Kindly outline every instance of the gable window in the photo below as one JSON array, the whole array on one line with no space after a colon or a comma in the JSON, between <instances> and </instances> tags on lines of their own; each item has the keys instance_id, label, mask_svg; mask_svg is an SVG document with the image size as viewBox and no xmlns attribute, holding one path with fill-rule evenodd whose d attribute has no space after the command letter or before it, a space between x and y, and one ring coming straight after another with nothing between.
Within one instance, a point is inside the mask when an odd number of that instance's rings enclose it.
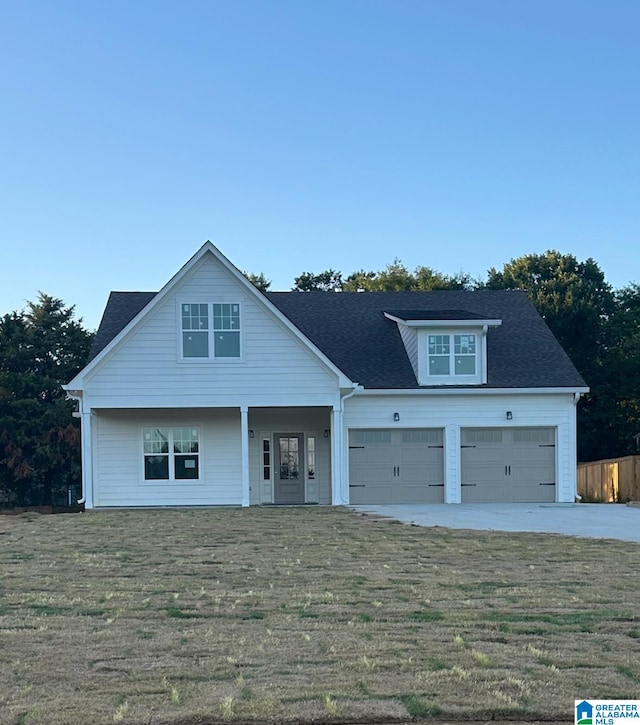
<instances>
[{"instance_id":1,"label":"gable window","mask_svg":"<svg viewBox=\"0 0 640 725\"><path fill-rule=\"evenodd\" d=\"M475 376L477 372L477 354L476 335L469 333L463 334L428 334L428 376L444 376L448 377L461 376Z\"/></svg>"},{"instance_id":2,"label":"gable window","mask_svg":"<svg viewBox=\"0 0 640 725\"><path fill-rule=\"evenodd\" d=\"M165 428L143 428L144 480L199 480L199 429L190 427L167 427Z\"/></svg>"},{"instance_id":3,"label":"gable window","mask_svg":"<svg viewBox=\"0 0 640 725\"><path fill-rule=\"evenodd\" d=\"M239 304L232 304L224 303L222 304L213 304L214 355L216 358L236 358L240 357L240 319Z\"/></svg>"},{"instance_id":4,"label":"gable window","mask_svg":"<svg viewBox=\"0 0 640 725\"><path fill-rule=\"evenodd\" d=\"M209 312L207 304L181 304L182 312L181 316L182 326L182 344L183 356L186 358L205 358L209 356Z\"/></svg>"},{"instance_id":5,"label":"gable window","mask_svg":"<svg viewBox=\"0 0 640 725\"><path fill-rule=\"evenodd\" d=\"M241 332L240 303L190 303L180 303L181 347L181 357L188 360L237 359L241 358L241 347L240 336Z\"/></svg>"}]
</instances>

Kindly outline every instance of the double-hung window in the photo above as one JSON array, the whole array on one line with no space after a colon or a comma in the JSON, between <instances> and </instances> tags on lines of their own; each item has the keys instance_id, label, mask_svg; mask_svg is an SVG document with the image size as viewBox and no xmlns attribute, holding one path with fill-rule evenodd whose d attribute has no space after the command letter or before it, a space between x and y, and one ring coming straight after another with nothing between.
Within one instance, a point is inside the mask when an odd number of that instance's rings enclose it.
<instances>
[{"instance_id":1,"label":"double-hung window","mask_svg":"<svg viewBox=\"0 0 640 725\"><path fill-rule=\"evenodd\" d=\"M239 303L189 303L180 304L181 344L181 358L190 360L225 359L239 359L241 355L241 319Z\"/></svg>"},{"instance_id":2,"label":"double-hung window","mask_svg":"<svg viewBox=\"0 0 640 725\"><path fill-rule=\"evenodd\" d=\"M184 358L209 358L209 304L195 304L181 304L181 311L182 333L182 353Z\"/></svg>"},{"instance_id":3,"label":"double-hung window","mask_svg":"<svg viewBox=\"0 0 640 725\"><path fill-rule=\"evenodd\" d=\"M475 376L477 372L477 354L476 333L464 333L462 334L428 334L428 377L442 377Z\"/></svg>"},{"instance_id":4,"label":"double-hung window","mask_svg":"<svg viewBox=\"0 0 640 725\"><path fill-rule=\"evenodd\" d=\"M240 317L239 304L235 303L214 303L213 307L214 353L215 358L240 358Z\"/></svg>"},{"instance_id":5,"label":"double-hung window","mask_svg":"<svg viewBox=\"0 0 640 725\"><path fill-rule=\"evenodd\" d=\"M191 427L160 427L156 428L143 428L144 479L148 481L155 480L177 481L184 480L199 480L200 459L199 444L199 429Z\"/></svg>"}]
</instances>

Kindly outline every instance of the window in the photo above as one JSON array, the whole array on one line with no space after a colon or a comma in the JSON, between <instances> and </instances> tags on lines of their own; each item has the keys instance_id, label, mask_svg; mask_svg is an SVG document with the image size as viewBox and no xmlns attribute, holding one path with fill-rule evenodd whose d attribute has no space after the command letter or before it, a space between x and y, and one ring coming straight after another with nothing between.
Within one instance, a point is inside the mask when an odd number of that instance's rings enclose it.
<instances>
[{"instance_id":1,"label":"window","mask_svg":"<svg viewBox=\"0 0 640 725\"><path fill-rule=\"evenodd\" d=\"M299 478L300 470L300 458L299 441L298 437L293 437L283 436L278 438L280 451L280 480L295 480Z\"/></svg>"},{"instance_id":2,"label":"window","mask_svg":"<svg viewBox=\"0 0 640 725\"><path fill-rule=\"evenodd\" d=\"M450 375L450 342L449 335L429 335L429 375Z\"/></svg>"},{"instance_id":3,"label":"window","mask_svg":"<svg viewBox=\"0 0 640 725\"><path fill-rule=\"evenodd\" d=\"M240 359L240 327L240 303L182 303L180 306L182 358L191 360L198 359L204 360L211 359Z\"/></svg>"},{"instance_id":4,"label":"window","mask_svg":"<svg viewBox=\"0 0 640 725\"><path fill-rule=\"evenodd\" d=\"M228 304L213 304L214 356L217 358L236 358L240 357L240 319L239 304Z\"/></svg>"},{"instance_id":5,"label":"window","mask_svg":"<svg viewBox=\"0 0 640 725\"><path fill-rule=\"evenodd\" d=\"M182 319L182 334L183 356L186 358L207 358L209 355L209 313L207 304L183 304L181 317Z\"/></svg>"},{"instance_id":6,"label":"window","mask_svg":"<svg viewBox=\"0 0 640 725\"><path fill-rule=\"evenodd\" d=\"M476 347L474 334L457 334L453 336L454 338L454 374L459 375L475 375L476 369Z\"/></svg>"},{"instance_id":7,"label":"window","mask_svg":"<svg viewBox=\"0 0 640 725\"><path fill-rule=\"evenodd\" d=\"M315 437L307 437L307 475L309 480L315 479L316 465L316 452Z\"/></svg>"},{"instance_id":8,"label":"window","mask_svg":"<svg viewBox=\"0 0 640 725\"><path fill-rule=\"evenodd\" d=\"M477 371L476 356L476 334L438 334L428 335L428 376L475 376Z\"/></svg>"},{"instance_id":9,"label":"window","mask_svg":"<svg viewBox=\"0 0 640 725\"><path fill-rule=\"evenodd\" d=\"M198 428L184 427L174 428L143 428L144 480L199 480L199 433Z\"/></svg>"},{"instance_id":10,"label":"window","mask_svg":"<svg viewBox=\"0 0 640 725\"><path fill-rule=\"evenodd\" d=\"M271 476L271 462L270 443L270 439L264 437L262 446L263 460L263 480L270 480Z\"/></svg>"}]
</instances>

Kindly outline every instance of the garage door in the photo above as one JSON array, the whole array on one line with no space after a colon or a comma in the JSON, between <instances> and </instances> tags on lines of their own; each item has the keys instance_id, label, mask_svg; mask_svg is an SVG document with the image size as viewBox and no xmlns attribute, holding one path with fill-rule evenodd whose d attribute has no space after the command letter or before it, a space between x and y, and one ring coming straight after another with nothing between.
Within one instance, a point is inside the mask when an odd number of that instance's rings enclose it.
<instances>
[{"instance_id":1,"label":"garage door","mask_svg":"<svg viewBox=\"0 0 640 725\"><path fill-rule=\"evenodd\" d=\"M444 498L443 434L442 429L396 429L392 430L349 430L349 441L350 502L354 504L424 503L442 503Z\"/></svg>"},{"instance_id":2,"label":"garage door","mask_svg":"<svg viewBox=\"0 0 640 725\"><path fill-rule=\"evenodd\" d=\"M462 502L552 502L556 500L555 455L555 430L551 428L519 428L497 429L468 428L461 431L461 462Z\"/></svg>"}]
</instances>

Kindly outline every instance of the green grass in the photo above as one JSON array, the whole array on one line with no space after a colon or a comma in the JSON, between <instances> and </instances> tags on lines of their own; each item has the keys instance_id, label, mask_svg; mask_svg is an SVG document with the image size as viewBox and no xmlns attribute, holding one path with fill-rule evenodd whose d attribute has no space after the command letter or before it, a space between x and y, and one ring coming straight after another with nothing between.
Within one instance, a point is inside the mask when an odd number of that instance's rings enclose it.
<instances>
[{"instance_id":1,"label":"green grass","mask_svg":"<svg viewBox=\"0 0 640 725\"><path fill-rule=\"evenodd\" d=\"M637 659L640 578L636 575L639 547L629 543L537 535L427 529L371 520L343 509L315 507L285 509L163 510L91 512L75 515L0 518L0 722L69 725L158 722L173 725L213 721L266 723L444 720L571 720L573 698L636 698L640 681Z\"/></svg>"}]
</instances>

